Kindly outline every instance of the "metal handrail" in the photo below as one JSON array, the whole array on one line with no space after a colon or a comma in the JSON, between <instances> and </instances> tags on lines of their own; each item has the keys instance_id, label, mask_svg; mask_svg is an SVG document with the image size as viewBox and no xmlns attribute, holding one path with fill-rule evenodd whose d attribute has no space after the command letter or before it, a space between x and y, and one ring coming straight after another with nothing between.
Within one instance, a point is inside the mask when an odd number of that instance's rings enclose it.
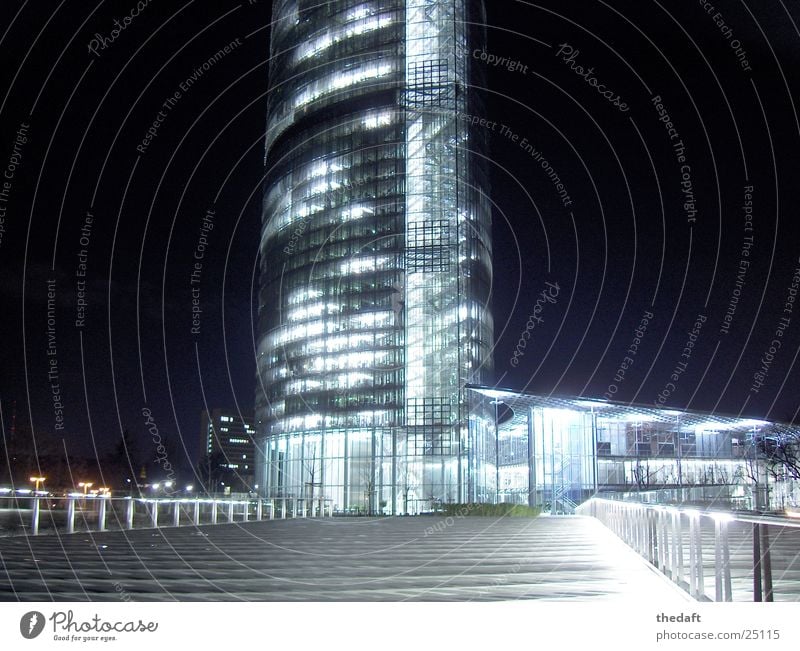
<instances>
[{"instance_id":1,"label":"metal handrail","mask_svg":"<svg viewBox=\"0 0 800 651\"><path fill-rule=\"evenodd\" d=\"M789 530L800 529L800 522L772 516L649 504L594 497L576 508L576 514L595 517L654 566L698 600L717 601L732 601L734 594L732 574L731 551L740 552L745 541L752 544L752 562L748 562L740 579L749 579L752 573L752 601L774 601L772 549L768 527L781 527ZM706 592L705 567L711 565L710 550L713 546L714 596ZM738 527L735 532L741 544L733 549L731 545L731 525L735 523L741 523L750 527ZM704 525L713 524L713 545L709 545L703 534Z\"/></svg>"},{"instance_id":2,"label":"metal handrail","mask_svg":"<svg viewBox=\"0 0 800 651\"><path fill-rule=\"evenodd\" d=\"M82 519L88 531L108 531L109 511L115 515L120 529L175 527L281 519L333 516L333 501L325 498L230 498L226 499L207 497L181 498L159 497L130 497L118 498L107 496L50 496L40 495L0 496L0 508L8 508L15 513L21 526L11 535L40 535L43 513L49 513L53 531L64 533L76 533L76 519Z\"/></svg>"}]
</instances>

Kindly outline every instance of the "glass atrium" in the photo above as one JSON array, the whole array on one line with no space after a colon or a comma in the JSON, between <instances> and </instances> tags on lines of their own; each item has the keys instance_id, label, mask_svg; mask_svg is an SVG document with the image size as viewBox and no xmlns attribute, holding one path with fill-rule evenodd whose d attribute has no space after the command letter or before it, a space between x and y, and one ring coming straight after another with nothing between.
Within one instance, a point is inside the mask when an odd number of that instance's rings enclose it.
<instances>
[{"instance_id":1,"label":"glass atrium","mask_svg":"<svg viewBox=\"0 0 800 651\"><path fill-rule=\"evenodd\" d=\"M759 420L586 399L536 395L479 387L471 387L473 415L470 421L471 438L484 450L475 466L482 479L472 493L472 501L509 502L541 507L553 512L566 512L598 491L634 492L663 491L684 492L679 501L716 499L752 505L753 478L768 482L768 477L754 477L763 470L753 461L753 441L760 437L775 436L787 431L788 426Z\"/></svg>"}]
</instances>

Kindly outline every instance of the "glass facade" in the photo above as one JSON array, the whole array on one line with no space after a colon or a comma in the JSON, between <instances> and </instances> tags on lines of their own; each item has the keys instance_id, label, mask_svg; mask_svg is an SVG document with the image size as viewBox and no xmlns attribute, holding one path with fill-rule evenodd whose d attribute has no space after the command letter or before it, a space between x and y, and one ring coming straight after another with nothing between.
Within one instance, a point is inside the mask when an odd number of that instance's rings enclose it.
<instances>
[{"instance_id":1,"label":"glass facade","mask_svg":"<svg viewBox=\"0 0 800 651\"><path fill-rule=\"evenodd\" d=\"M607 401L532 395L480 387L470 387L472 409L470 419L471 439L479 442L478 467L483 486L472 497L477 501L500 501L538 506L553 512L570 512L577 504L598 492L645 493L652 491L671 491L677 501L710 499L751 506L759 497L753 492L767 480L755 460L753 442L785 431L788 426L766 421L616 403ZM503 406L496 419L494 409L498 404Z\"/></svg>"},{"instance_id":2,"label":"glass facade","mask_svg":"<svg viewBox=\"0 0 800 651\"><path fill-rule=\"evenodd\" d=\"M485 383L491 372L492 324L487 305L491 281L490 216L482 154L486 136L461 118L481 111L468 83L472 75L470 51L483 36L469 24L482 24L480 3L463 0L336 0L325 3L297 0L275 0L273 10L262 229L256 410L257 468L255 482L265 497L327 498L341 512L412 513L428 510L443 502L464 502L479 483L468 424L467 383Z\"/></svg>"}]
</instances>

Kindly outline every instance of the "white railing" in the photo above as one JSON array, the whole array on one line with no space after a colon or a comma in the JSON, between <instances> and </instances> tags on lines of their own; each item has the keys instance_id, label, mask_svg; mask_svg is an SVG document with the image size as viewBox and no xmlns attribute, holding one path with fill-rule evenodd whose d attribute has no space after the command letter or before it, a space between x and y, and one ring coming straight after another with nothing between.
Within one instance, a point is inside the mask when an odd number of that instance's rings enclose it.
<instances>
[{"instance_id":1,"label":"white railing","mask_svg":"<svg viewBox=\"0 0 800 651\"><path fill-rule=\"evenodd\" d=\"M596 498L592 498L575 509L577 514L595 517L637 552L696 599L710 601L773 601L776 595L796 601L800 595L800 522L786 518L684 508Z\"/></svg>"},{"instance_id":2,"label":"white railing","mask_svg":"<svg viewBox=\"0 0 800 651\"><path fill-rule=\"evenodd\" d=\"M38 535L42 533L73 533L77 531L94 531L99 532L122 529L192 526L293 518L328 517L333 515L333 501L321 498L309 499L298 498L250 499L214 498L164 498L85 496L58 497L37 495L0 497L0 533L7 535Z\"/></svg>"}]
</instances>

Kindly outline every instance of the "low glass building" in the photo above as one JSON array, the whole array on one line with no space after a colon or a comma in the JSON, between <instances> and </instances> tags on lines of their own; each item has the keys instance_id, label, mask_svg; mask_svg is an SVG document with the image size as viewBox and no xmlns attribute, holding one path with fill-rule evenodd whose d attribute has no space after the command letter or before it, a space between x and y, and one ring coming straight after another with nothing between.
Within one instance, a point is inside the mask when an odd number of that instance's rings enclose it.
<instances>
[{"instance_id":1,"label":"low glass building","mask_svg":"<svg viewBox=\"0 0 800 651\"><path fill-rule=\"evenodd\" d=\"M599 491L637 492L672 491L676 501L724 500L740 506L752 507L759 497L753 493L755 485L768 492L770 477L755 459L753 441L782 435L794 429L786 425L766 421L590 399L536 395L482 387L471 387L473 414L470 420L470 439L475 442L477 454L473 469L481 477L471 485L471 500L485 502L510 502L540 507L553 512L570 512L576 505Z\"/></svg>"}]
</instances>

